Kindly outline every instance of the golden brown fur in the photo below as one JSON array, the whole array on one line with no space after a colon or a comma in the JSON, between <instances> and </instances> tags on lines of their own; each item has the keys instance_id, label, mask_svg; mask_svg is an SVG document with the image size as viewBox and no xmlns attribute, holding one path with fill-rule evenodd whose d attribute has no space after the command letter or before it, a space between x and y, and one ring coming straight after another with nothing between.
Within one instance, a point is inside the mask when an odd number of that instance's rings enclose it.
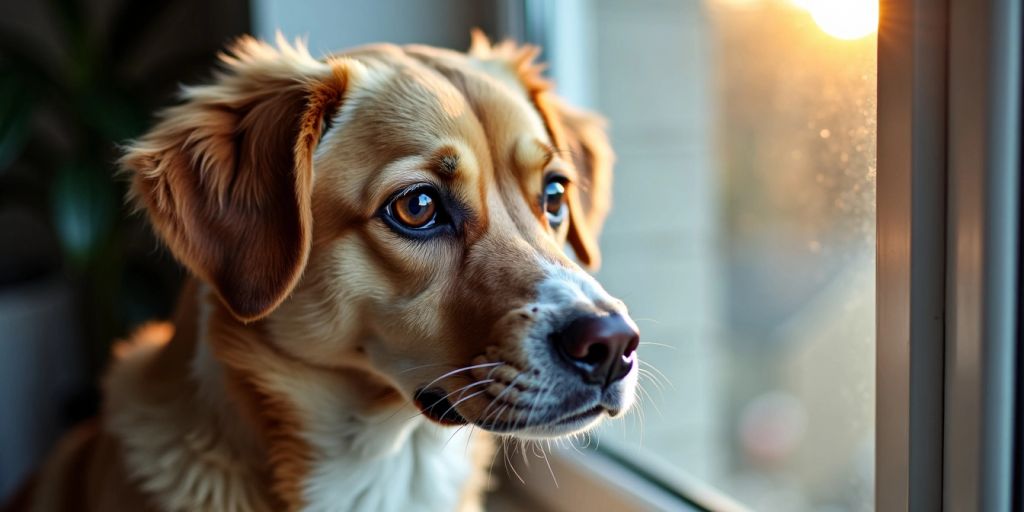
<instances>
[{"instance_id":1,"label":"golden brown fur","mask_svg":"<svg viewBox=\"0 0 1024 512\"><path fill-rule=\"evenodd\" d=\"M150 133L130 145L122 163L131 183L131 196L176 257L194 274L171 325L151 325L117 350L117 360L105 384L106 401L100 422L73 432L61 443L41 474L31 510L278 510L479 508L490 448L483 430L453 431L427 423L415 413L422 387L437 384L454 399L452 407L462 420L502 432L556 435L564 431L543 425L528 428L538 407L561 410L552 382L576 378L542 353L544 339L570 314L626 314L623 304L608 295L561 250L568 242L582 264L598 265L597 234L607 212L612 157L600 118L564 105L541 77L534 48L491 44L477 32L469 54L420 46L372 45L315 61L302 46L279 41L277 48L247 37L234 44L213 84L185 89L182 104L165 110ZM432 183L458 204L459 226L448 236L413 241L382 220L382 207L395 192L416 183ZM565 176L569 215L565 224L550 224L541 203L546 175ZM610 416L632 403L631 379L614 390ZM410 471L407 497L387 490L395 471ZM464 434L474 456L439 441Z\"/></svg>"}]
</instances>

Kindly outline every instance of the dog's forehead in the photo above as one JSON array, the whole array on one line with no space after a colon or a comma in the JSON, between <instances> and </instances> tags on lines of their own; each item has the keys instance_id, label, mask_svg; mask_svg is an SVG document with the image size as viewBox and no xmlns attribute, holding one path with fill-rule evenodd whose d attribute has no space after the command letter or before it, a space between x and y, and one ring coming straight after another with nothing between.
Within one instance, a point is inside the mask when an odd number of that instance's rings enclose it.
<instances>
[{"instance_id":1,"label":"dog's forehead","mask_svg":"<svg viewBox=\"0 0 1024 512\"><path fill-rule=\"evenodd\" d=\"M352 98L351 119L343 120L367 128L379 145L398 146L397 150L407 154L430 152L439 140L456 136L468 139L483 137L474 121L474 115L465 97L450 83L440 75L410 61L398 61L374 65L364 77L358 77L352 85L356 90Z\"/></svg>"},{"instance_id":2,"label":"dog's forehead","mask_svg":"<svg viewBox=\"0 0 1024 512\"><path fill-rule=\"evenodd\" d=\"M417 156L426 161L439 152L447 151L472 164L458 167L466 181L475 184L479 173L485 179L495 173L529 174L542 171L544 152L536 149L551 147L545 121L534 106L526 89L498 64L487 65L458 52L431 52L418 48L377 47L359 50L348 55L366 64L366 70L352 80L350 92L335 123L339 129L326 143L321 152L359 153L361 166L367 171L379 171L393 162ZM365 188L373 172L345 176L350 185L362 175L361 189L351 191L365 198Z\"/></svg>"}]
</instances>

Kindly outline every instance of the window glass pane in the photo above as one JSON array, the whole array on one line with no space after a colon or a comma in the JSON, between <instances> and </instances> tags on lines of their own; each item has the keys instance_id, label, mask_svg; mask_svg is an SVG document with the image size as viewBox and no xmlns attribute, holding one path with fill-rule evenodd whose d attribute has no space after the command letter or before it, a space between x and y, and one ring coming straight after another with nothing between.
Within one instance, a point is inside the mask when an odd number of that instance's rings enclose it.
<instances>
[{"instance_id":1,"label":"window glass pane","mask_svg":"<svg viewBox=\"0 0 1024 512\"><path fill-rule=\"evenodd\" d=\"M634 418L609 424L594 437L605 447L628 454L669 477L680 469L704 480L757 510L869 510L873 506L874 392L874 300L876 4L855 0L712 0L708 2L599 0L589 4L593 52L592 107L608 116L618 159L614 208L603 235L604 266L598 276L608 289L627 302L642 331L643 404Z\"/></svg>"}]
</instances>

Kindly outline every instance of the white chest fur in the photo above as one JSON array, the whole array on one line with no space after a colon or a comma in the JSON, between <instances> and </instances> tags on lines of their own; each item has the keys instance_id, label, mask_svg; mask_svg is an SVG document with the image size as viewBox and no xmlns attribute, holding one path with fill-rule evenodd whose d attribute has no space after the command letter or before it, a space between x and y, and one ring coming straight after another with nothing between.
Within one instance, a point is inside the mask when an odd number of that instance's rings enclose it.
<instances>
[{"instance_id":1,"label":"white chest fur","mask_svg":"<svg viewBox=\"0 0 1024 512\"><path fill-rule=\"evenodd\" d=\"M466 481L473 469L469 461L469 429L454 430L433 425L418 417L410 418L412 408L404 408L397 412L373 418L351 418L342 429L334 428L334 432L311 433L307 438L317 452L317 459L305 485L306 510L313 512L342 511L456 511Z\"/></svg>"}]
</instances>

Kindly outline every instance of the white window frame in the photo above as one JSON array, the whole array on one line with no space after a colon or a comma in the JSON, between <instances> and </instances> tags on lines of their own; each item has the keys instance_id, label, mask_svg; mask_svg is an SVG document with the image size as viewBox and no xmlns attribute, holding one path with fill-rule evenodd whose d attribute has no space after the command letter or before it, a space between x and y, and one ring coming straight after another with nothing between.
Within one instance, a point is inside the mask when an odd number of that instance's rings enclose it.
<instances>
[{"instance_id":1,"label":"white window frame","mask_svg":"<svg viewBox=\"0 0 1024 512\"><path fill-rule=\"evenodd\" d=\"M1024 447L1015 442L1014 429L1024 429L1016 404L1020 336L1021 103L1022 15L1020 0L882 0L878 41L876 455L876 511L965 510L1010 511L1016 496L1013 483L1024 484ZM534 500L554 510L744 510L743 506L708 486L665 466L636 468L604 450L556 451L550 464L522 468L531 484L520 488ZM509 35L544 46L555 79L574 87L580 78L568 70L587 60L577 46L587 42L566 37L560 19L585 15L588 0L503 0ZM534 484L552 479L548 471L557 475L558 487Z\"/></svg>"}]
</instances>

